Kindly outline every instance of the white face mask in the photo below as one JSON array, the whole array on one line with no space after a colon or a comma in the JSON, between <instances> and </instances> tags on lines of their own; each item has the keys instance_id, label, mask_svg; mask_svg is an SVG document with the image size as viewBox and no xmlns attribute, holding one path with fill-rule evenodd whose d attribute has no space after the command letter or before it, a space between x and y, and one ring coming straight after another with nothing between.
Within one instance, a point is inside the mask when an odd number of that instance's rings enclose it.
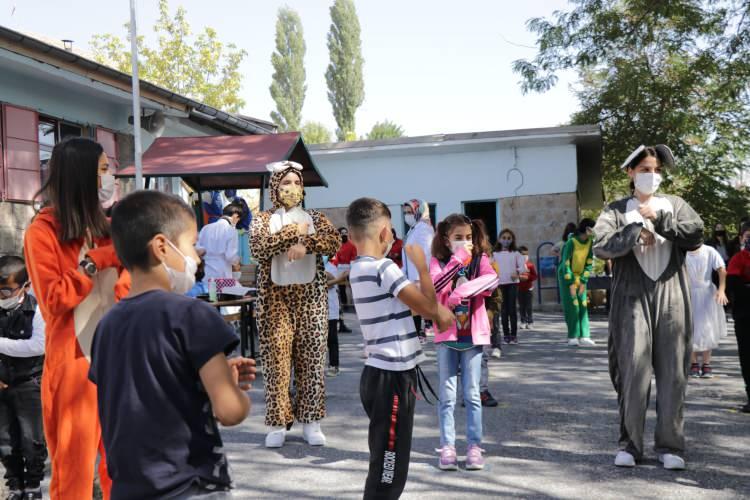
<instances>
[{"instance_id":1,"label":"white face mask","mask_svg":"<svg viewBox=\"0 0 750 500\"><path fill-rule=\"evenodd\" d=\"M168 275L170 283L171 289L173 292L181 295L187 293L195 284L195 275L199 264L191 257L186 256L171 242L167 239L167 243L178 253L182 256L185 264L185 270L181 272L171 268L164 262L162 263Z\"/></svg>"},{"instance_id":2,"label":"white face mask","mask_svg":"<svg viewBox=\"0 0 750 500\"><path fill-rule=\"evenodd\" d=\"M404 219L405 223L410 227L412 227L416 225L416 219L414 215L415 214L405 214Z\"/></svg>"},{"instance_id":3,"label":"white face mask","mask_svg":"<svg viewBox=\"0 0 750 500\"><path fill-rule=\"evenodd\" d=\"M636 173L634 184L637 191L645 195L651 195L657 191L662 181L662 177L661 174L655 173Z\"/></svg>"},{"instance_id":4,"label":"white face mask","mask_svg":"<svg viewBox=\"0 0 750 500\"><path fill-rule=\"evenodd\" d=\"M100 176L101 180L101 186L98 193L99 200L102 204L108 201L112 198L115 188L115 177L110 174L105 174Z\"/></svg>"},{"instance_id":5,"label":"white face mask","mask_svg":"<svg viewBox=\"0 0 750 500\"><path fill-rule=\"evenodd\" d=\"M16 296L0 300L0 309L7 310L13 310L20 306L23 302L25 294L21 293L17 296Z\"/></svg>"},{"instance_id":6,"label":"white face mask","mask_svg":"<svg viewBox=\"0 0 750 500\"><path fill-rule=\"evenodd\" d=\"M460 249L462 248L466 250L467 252L471 253L471 249L472 245L471 241L451 241L451 249L454 254Z\"/></svg>"}]
</instances>

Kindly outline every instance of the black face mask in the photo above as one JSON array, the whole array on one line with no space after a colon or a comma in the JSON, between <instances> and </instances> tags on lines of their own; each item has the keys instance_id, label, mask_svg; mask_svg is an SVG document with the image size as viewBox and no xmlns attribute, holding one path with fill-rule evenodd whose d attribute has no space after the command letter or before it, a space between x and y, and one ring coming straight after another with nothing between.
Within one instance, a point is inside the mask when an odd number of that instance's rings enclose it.
<instances>
[{"instance_id":1,"label":"black face mask","mask_svg":"<svg viewBox=\"0 0 750 500\"><path fill-rule=\"evenodd\" d=\"M342 234L341 236L343 244L344 242L345 244L348 240L348 235Z\"/></svg>"},{"instance_id":2,"label":"black face mask","mask_svg":"<svg viewBox=\"0 0 750 500\"><path fill-rule=\"evenodd\" d=\"M724 238L726 235L726 231L722 230L723 231L716 231L715 234L718 237Z\"/></svg>"}]
</instances>

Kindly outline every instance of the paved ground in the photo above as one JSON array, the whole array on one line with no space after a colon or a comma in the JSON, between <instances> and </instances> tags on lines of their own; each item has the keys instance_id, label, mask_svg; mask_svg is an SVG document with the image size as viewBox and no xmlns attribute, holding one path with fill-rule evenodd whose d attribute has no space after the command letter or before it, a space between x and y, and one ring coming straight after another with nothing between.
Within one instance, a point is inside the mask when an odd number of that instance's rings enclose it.
<instances>
[{"instance_id":1,"label":"paved ground","mask_svg":"<svg viewBox=\"0 0 750 500\"><path fill-rule=\"evenodd\" d=\"M600 342L595 349L567 349L560 315L539 315L535 331L521 333L521 346L507 347L501 360L491 362L491 391L502 402L498 408L484 410L484 434L489 466L482 472L441 472L435 467L439 433L435 408L421 401L417 406L411 468L403 499L520 497L525 498L746 498L750 496L750 416L736 412L743 393L733 334L725 339L714 360L716 379L690 382L686 412L686 430L689 441L688 471L675 473L663 470L650 452L645 463L634 470L621 470L612 465L617 440L618 422L616 399L607 373L605 320L593 321L594 338ZM362 365L359 331L342 336L342 374L328 383L328 418L323 422L329 445L324 448L310 448L301 438L301 427L295 427L282 450L264 449L262 382L258 382L252 393L254 405L251 417L242 426L222 430L237 484L236 498L361 498L367 463L367 421L358 397L359 375ZM457 407L458 453L464 453L464 419L461 409ZM434 349L429 345L429 362L423 367L431 380L436 380ZM655 416L652 408L648 418L647 448L651 448Z\"/></svg>"}]
</instances>

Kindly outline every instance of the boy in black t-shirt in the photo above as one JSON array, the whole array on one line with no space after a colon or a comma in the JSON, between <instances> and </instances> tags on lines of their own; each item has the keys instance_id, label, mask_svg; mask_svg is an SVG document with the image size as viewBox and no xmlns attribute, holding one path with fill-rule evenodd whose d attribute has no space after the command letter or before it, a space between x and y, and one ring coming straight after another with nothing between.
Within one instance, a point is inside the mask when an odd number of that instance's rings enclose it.
<instances>
[{"instance_id":1,"label":"boy in black t-shirt","mask_svg":"<svg viewBox=\"0 0 750 500\"><path fill-rule=\"evenodd\" d=\"M113 212L111 227L112 236L118 256L133 277L129 296L112 308L99 324L93 341L90 378L97 386L99 411L108 469L113 482L111 499L188 498L231 489L231 481L216 420L225 425L237 425L244 420L250 410L250 401L245 391L255 376L255 362L245 358L226 359L239 342L236 335L212 306L183 295L193 286L199 258L194 248L197 238L196 222L192 210L179 198L155 191L138 191L121 200Z\"/></svg>"}]
</instances>

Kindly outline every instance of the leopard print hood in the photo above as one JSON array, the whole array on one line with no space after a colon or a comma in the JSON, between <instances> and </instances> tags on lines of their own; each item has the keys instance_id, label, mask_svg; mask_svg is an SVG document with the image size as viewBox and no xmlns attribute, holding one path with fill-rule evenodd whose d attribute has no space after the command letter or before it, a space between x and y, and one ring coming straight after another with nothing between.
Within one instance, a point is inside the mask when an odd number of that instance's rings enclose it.
<instances>
[{"instance_id":1,"label":"leopard print hood","mask_svg":"<svg viewBox=\"0 0 750 500\"><path fill-rule=\"evenodd\" d=\"M272 173L269 180L269 197L274 209L279 209L284 206L279 198L278 193L281 181L288 173L293 172L299 176L303 193L303 201L304 199L304 182L300 164L289 161L285 161L268 165L268 168Z\"/></svg>"}]
</instances>

